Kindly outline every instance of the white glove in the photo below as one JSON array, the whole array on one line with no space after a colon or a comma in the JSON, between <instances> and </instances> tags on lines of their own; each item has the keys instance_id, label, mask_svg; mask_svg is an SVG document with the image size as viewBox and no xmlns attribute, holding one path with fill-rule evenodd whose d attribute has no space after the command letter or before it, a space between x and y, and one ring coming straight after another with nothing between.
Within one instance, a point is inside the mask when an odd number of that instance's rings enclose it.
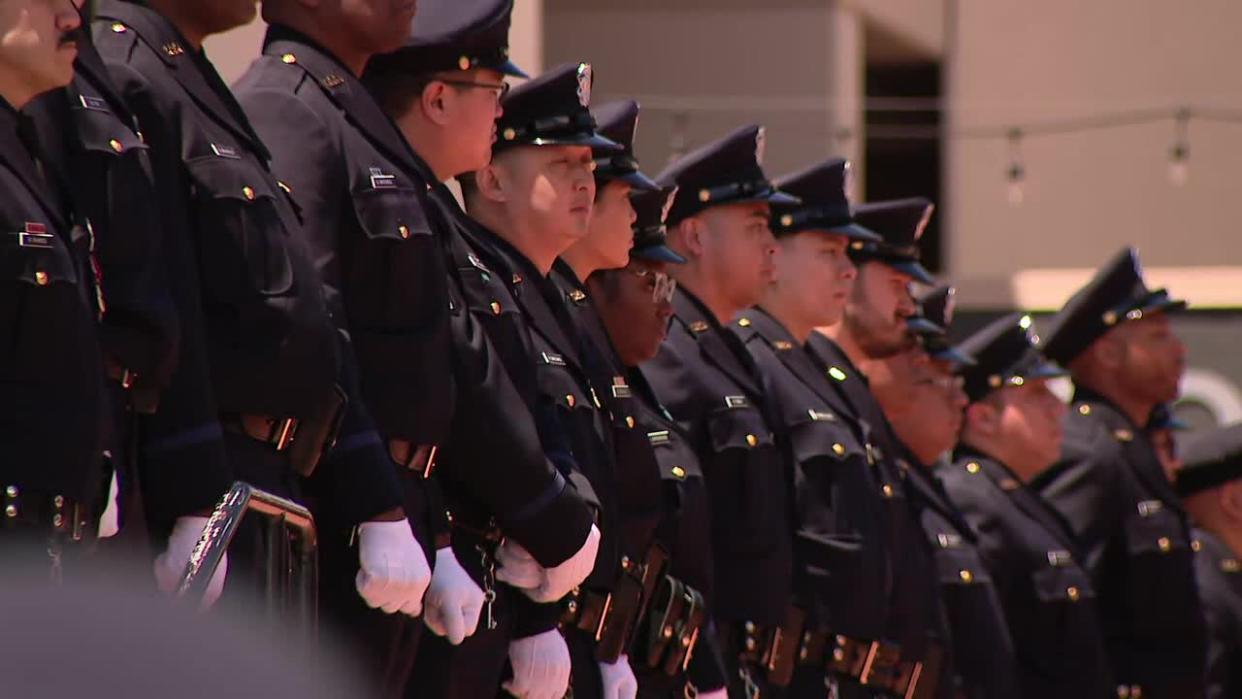
<instances>
[{"instance_id":1,"label":"white glove","mask_svg":"<svg viewBox=\"0 0 1242 699\"><path fill-rule=\"evenodd\" d=\"M706 691L701 691L696 694L697 699L728 699L728 694L727 689L722 687L718 689Z\"/></svg>"},{"instance_id":2,"label":"white glove","mask_svg":"<svg viewBox=\"0 0 1242 699\"><path fill-rule=\"evenodd\" d=\"M167 549L155 559L153 569L158 588L165 593L170 594L176 591L185 573L189 559L208 521L208 517L198 516L186 516L177 518L169 538ZM221 595L227 573L227 553L224 553L206 588L200 607L205 609L213 605Z\"/></svg>"},{"instance_id":3,"label":"white glove","mask_svg":"<svg viewBox=\"0 0 1242 699\"><path fill-rule=\"evenodd\" d=\"M505 539L496 549L495 558L497 564L496 579L524 591L531 591L540 587L546 579L546 571L531 555L525 548L509 539Z\"/></svg>"},{"instance_id":4,"label":"white glove","mask_svg":"<svg viewBox=\"0 0 1242 699\"><path fill-rule=\"evenodd\" d=\"M496 558L500 566L497 571L497 579L520 589L535 602L545 603L559 600L583 582L592 571L598 551L600 536L598 528L593 524L581 548L571 557L559 565L551 568L542 568L519 544L506 540L497 550ZM535 581L537 572L539 580Z\"/></svg>"},{"instance_id":5,"label":"white glove","mask_svg":"<svg viewBox=\"0 0 1242 699\"><path fill-rule=\"evenodd\" d=\"M615 663L599 663L602 689L602 699L636 699L638 686L636 678L633 673L626 655L621 655Z\"/></svg>"},{"instance_id":6,"label":"white glove","mask_svg":"<svg viewBox=\"0 0 1242 699\"><path fill-rule=\"evenodd\" d=\"M369 521L359 525L359 555L360 569L356 577L356 589L368 606L381 609L387 613L402 612L410 616L417 616L421 612L423 596L431 579L431 571L422 549L414 537L407 519L396 521Z\"/></svg>"},{"instance_id":7,"label":"white glove","mask_svg":"<svg viewBox=\"0 0 1242 699\"><path fill-rule=\"evenodd\" d=\"M568 647L560 632L554 629L537 635L512 641L509 646L509 656L513 669L513 679L505 683L502 688L519 699L562 699L567 692L571 669L571 662Z\"/></svg>"},{"instance_id":8,"label":"white glove","mask_svg":"<svg viewBox=\"0 0 1242 699\"><path fill-rule=\"evenodd\" d=\"M435 634L446 638L452 645L458 645L467 637L473 635L476 630L485 597L484 592L461 566L450 546L436 550L435 566L425 600L424 623Z\"/></svg>"}]
</instances>

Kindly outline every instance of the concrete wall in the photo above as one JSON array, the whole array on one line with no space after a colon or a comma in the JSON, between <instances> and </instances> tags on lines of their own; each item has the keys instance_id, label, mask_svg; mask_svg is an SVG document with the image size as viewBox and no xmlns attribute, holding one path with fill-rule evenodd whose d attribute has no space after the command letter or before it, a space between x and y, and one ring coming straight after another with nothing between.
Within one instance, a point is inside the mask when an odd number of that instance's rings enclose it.
<instances>
[{"instance_id":1,"label":"concrete wall","mask_svg":"<svg viewBox=\"0 0 1242 699\"><path fill-rule=\"evenodd\" d=\"M1189 180L1181 187L1170 184L1168 154L1176 135L1171 119L1158 123L1025 139L1021 150L1026 171L1024 203L1016 208L1007 203L1004 175L1010 157L1006 139L951 140L948 145L948 269L962 284L962 304L977 304L1004 293L1010 277L1023 268L1090 267L1104 260L1125 243L1138 244L1147 267L1242 264L1242 240L1235 231L1235 203L1242 200L1242 125L1191 121ZM1242 25L1242 4L1232 0L1169 3L1156 0L1050 0L1034 3L1017 0L958 0L958 40L949 71L951 129L1028 124L1136 110L1242 106L1242 85L1232 70L1242 59L1235 28ZM1018 290L1022 296L1058 303L1070 289L1048 284L1049 275L1027 275L1034 287Z\"/></svg>"},{"instance_id":2,"label":"concrete wall","mask_svg":"<svg viewBox=\"0 0 1242 699\"><path fill-rule=\"evenodd\" d=\"M758 122L767 126L767 168L775 175L841 151L833 135L840 126L856 126L862 76L861 27L852 12L839 10L822 1L681 0L675 3L646 0L545 0L545 64L587 60L596 68L594 103L633 96L643 105L637 154L651 173L659 172L672 153L687 151L748 122Z\"/></svg>"}]
</instances>

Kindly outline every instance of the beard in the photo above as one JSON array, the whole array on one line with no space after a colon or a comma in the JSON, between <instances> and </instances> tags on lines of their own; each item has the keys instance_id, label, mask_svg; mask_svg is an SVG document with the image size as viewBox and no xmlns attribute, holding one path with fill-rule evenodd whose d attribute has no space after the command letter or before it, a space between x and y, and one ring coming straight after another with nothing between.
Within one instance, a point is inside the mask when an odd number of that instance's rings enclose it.
<instances>
[{"instance_id":1,"label":"beard","mask_svg":"<svg viewBox=\"0 0 1242 699\"><path fill-rule=\"evenodd\" d=\"M860 349L871 359L888 359L912 348L915 342L913 337L905 328L904 320L899 326L875 313L872 309L851 304L846 310L843 321L846 328Z\"/></svg>"}]
</instances>

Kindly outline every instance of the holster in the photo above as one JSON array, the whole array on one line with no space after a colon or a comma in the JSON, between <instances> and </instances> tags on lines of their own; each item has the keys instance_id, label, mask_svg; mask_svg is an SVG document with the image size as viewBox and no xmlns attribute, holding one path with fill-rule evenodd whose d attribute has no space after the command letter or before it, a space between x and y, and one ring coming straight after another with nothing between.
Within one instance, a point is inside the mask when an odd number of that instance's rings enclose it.
<instances>
[{"instance_id":1,"label":"holster","mask_svg":"<svg viewBox=\"0 0 1242 699\"><path fill-rule=\"evenodd\" d=\"M334 386L329 397L300 418L296 431L288 447L288 456L290 464L294 471L305 478L311 476L320 462L335 445L348 402L345 392L338 386Z\"/></svg>"},{"instance_id":2,"label":"holster","mask_svg":"<svg viewBox=\"0 0 1242 699\"><path fill-rule=\"evenodd\" d=\"M787 609L784 622L772 631L772 636L764 662L767 681L774 686L781 687L788 686L792 680L799 656L806 619L806 612L799 607L791 605Z\"/></svg>"},{"instance_id":3,"label":"holster","mask_svg":"<svg viewBox=\"0 0 1242 699\"><path fill-rule=\"evenodd\" d=\"M635 642L642 647L636 647L637 655L642 658L648 667L672 677L685 670L693 654L700 631L706 622L706 604L701 594L695 589L668 575L661 575L657 581L646 616L645 631Z\"/></svg>"}]
</instances>

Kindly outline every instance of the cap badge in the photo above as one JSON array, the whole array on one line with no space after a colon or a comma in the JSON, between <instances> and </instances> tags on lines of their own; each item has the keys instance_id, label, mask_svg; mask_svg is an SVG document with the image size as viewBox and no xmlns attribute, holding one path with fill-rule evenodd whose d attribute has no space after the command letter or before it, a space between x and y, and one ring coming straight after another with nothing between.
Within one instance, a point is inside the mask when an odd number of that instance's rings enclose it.
<instances>
[{"instance_id":1,"label":"cap badge","mask_svg":"<svg viewBox=\"0 0 1242 699\"><path fill-rule=\"evenodd\" d=\"M577 93L579 101L582 107L589 108L590 104L591 95L592 73L590 64L586 63L580 63L577 72L577 78L578 84Z\"/></svg>"},{"instance_id":2,"label":"cap badge","mask_svg":"<svg viewBox=\"0 0 1242 699\"><path fill-rule=\"evenodd\" d=\"M956 303L956 290L953 286L947 289L943 314L944 325L947 327L951 324L954 315Z\"/></svg>"},{"instance_id":3,"label":"cap badge","mask_svg":"<svg viewBox=\"0 0 1242 699\"><path fill-rule=\"evenodd\" d=\"M679 187L674 187L671 192L666 196L662 209L660 222L662 223L666 222L679 190Z\"/></svg>"},{"instance_id":4,"label":"cap badge","mask_svg":"<svg viewBox=\"0 0 1242 699\"><path fill-rule=\"evenodd\" d=\"M755 160L758 165L762 166L764 160L765 150L765 131L764 127L758 127L755 138Z\"/></svg>"}]
</instances>

